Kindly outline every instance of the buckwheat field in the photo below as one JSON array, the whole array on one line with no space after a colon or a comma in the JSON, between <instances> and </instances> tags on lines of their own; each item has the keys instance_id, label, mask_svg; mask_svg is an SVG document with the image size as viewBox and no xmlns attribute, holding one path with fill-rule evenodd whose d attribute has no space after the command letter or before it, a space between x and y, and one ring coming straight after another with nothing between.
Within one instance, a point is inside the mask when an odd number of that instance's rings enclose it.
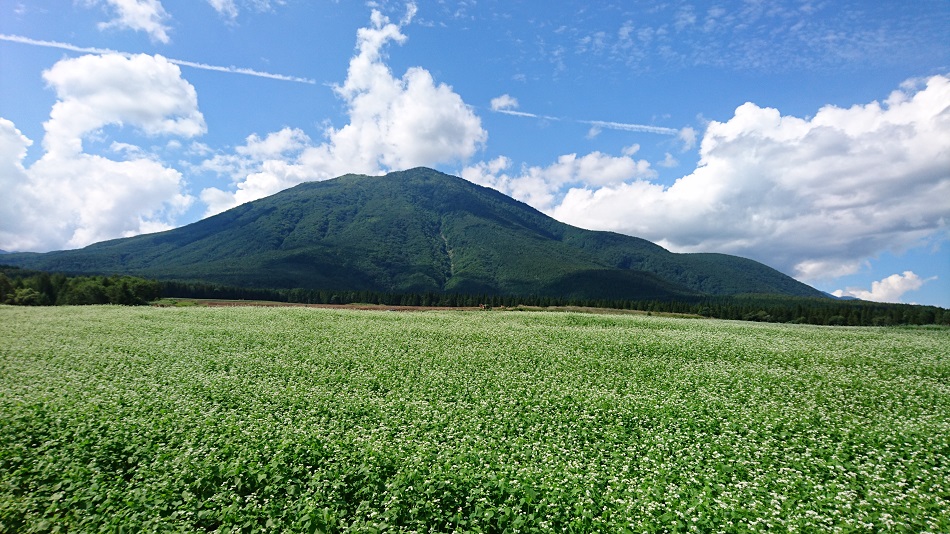
<instances>
[{"instance_id":1,"label":"buckwheat field","mask_svg":"<svg viewBox=\"0 0 950 534\"><path fill-rule=\"evenodd\" d=\"M0 307L0 532L878 532L950 532L950 329L820 327L618 315L501 311L399 313L299 308Z\"/></svg>"}]
</instances>

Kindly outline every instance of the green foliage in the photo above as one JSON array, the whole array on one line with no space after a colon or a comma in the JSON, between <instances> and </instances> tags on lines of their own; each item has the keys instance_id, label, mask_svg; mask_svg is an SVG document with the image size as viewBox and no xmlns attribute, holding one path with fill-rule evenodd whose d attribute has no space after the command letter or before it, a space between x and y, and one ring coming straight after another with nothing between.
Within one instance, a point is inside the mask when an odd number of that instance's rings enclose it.
<instances>
[{"instance_id":1,"label":"green foliage","mask_svg":"<svg viewBox=\"0 0 950 534\"><path fill-rule=\"evenodd\" d=\"M950 330L815 327L649 317L491 311L401 314L286 308L0 308L0 532L427 532L950 531L950 391Z\"/></svg>"},{"instance_id":2,"label":"green foliage","mask_svg":"<svg viewBox=\"0 0 950 534\"><path fill-rule=\"evenodd\" d=\"M160 294L160 283L135 277L121 276L81 276L69 277L65 275L23 270L13 267L0 266L0 304L27 305L77 305L102 304L143 305L157 299Z\"/></svg>"},{"instance_id":3,"label":"green foliage","mask_svg":"<svg viewBox=\"0 0 950 534\"><path fill-rule=\"evenodd\" d=\"M5 303L10 301L15 293L15 286L8 276L4 273L0 271L0 303Z\"/></svg>"},{"instance_id":4,"label":"green foliage","mask_svg":"<svg viewBox=\"0 0 950 534\"><path fill-rule=\"evenodd\" d=\"M24 267L77 274L122 273L146 278L216 284L233 287L423 294L428 293L534 295L562 298L625 300L670 299L687 296L765 293L819 297L818 291L755 261L719 254L673 254L646 240L607 232L592 232L565 225L496 191L428 169L415 169L379 177L349 175L321 182L306 183L178 229L95 244L83 249L39 254L5 254L2 261Z\"/></svg>"},{"instance_id":5,"label":"green foliage","mask_svg":"<svg viewBox=\"0 0 950 534\"><path fill-rule=\"evenodd\" d=\"M940 307L820 298L809 298L778 295L746 295L715 297L681 297L659 300L615 300L607 298L596 299L531 295L465 294L428 293L413 294L366 291L336 291L297 289L288 290L239 288L226 286L171 281L161 283L161 293L170 297L237 300L258 300L310 304L340 304L361 303L404 306L444 306L453 307L504 306L613 308L612 309L695 315L712 318L781 323L826 325L830 324L856 326L923 325L950 325L950 311Z\"/></svg>"},{"instance_id":6,"label":"green foliage","mask_svg":"<svg viewBox=\"0 0 950 534\"><path fill-rule=\"evenodd\" d=\"M10 303L16 305L27 305L25 306L40 305L46 303L47 299L45 299L43 294L30 287L21 287L15 289L14 293L11 296Z\"/></svg>"}]
</instances>

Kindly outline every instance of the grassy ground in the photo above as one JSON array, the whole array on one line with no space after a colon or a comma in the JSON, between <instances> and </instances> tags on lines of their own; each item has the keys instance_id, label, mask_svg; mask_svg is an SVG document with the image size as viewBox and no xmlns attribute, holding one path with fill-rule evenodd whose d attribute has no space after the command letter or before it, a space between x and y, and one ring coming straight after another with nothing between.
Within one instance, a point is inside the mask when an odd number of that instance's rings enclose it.
<instances>
[{"instance_id":1,"label":"grassy ground","mask_svg":"<svg viewBox=\"0 0 950 534\"><path fill-rule=\"evenodd\" d=\"M476 311L401 313L303 308L250 308L0 307L0 532L95 531L449 532L798 531L950 531L950 329L840 328L689 320L633 315Z\"/></svg>"}]
</instances>

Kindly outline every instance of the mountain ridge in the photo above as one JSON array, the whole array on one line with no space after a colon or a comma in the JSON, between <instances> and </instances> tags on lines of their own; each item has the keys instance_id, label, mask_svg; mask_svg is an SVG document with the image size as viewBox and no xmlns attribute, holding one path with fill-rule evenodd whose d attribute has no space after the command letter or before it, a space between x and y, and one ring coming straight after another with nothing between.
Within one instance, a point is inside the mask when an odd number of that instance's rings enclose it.
<instances>
[{"instance_id":1,"label":"mountain ridge","mask_svg":"<svg viewBox=\"0 0 950 534\"><path fill-rule=\"evenodd\" d=\"M760 263L741 257L715 253L675 254L645 239L608 232L585 230L562 223L525 204L489 188L430 169L418 168L380 176L346 175L320 182L307 182L176 229L101 242L78 250L4 254L3 263L36 269L87 274L120 274L248 287L386 291L544 295L581 298L668 299L691 296L761 293L802 296L823 296L817 290Z\"/></svg>"}]
</instances>

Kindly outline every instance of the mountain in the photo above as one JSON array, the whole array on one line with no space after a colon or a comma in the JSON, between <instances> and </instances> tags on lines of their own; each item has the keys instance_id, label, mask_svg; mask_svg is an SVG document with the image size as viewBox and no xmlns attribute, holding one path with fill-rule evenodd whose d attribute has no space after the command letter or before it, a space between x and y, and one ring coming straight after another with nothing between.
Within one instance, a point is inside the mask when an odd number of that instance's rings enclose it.
<instances>
[{"instance_id":1,"label":"mountain","mask_svg":"<svg viewBox=\"0 0 950 534\"><path fill-rule=\"evenodd\" d=\"M309 182L174 230L102 242L78 250L3 255L3 263L29 268L70 273L125 274L161 279L217 283L241 287L364 290L391 292L450 292L470 294L542 295L602 299L666 299L704 294L723 295L758 293L822 297L822 293L760 263L744 258L721 254L674 254L646 240L609 232L590 231L569 226L499 192L430 169L420 168L379 176L347 175L321 182Z\"/></svg>"},{"instance_id":2,"label":"mountain","mask_svg":"<svg viewBox=\"0 0 950 534\"><path fill-rule=\"evenodd\" d=\"M822 291L823 295L828 298L838 300L843 300L847 301L854 300L860 300L860 298L848 295L844 295L839 297L831 293L826 292Z\"/></svg>"}]
</instances>

